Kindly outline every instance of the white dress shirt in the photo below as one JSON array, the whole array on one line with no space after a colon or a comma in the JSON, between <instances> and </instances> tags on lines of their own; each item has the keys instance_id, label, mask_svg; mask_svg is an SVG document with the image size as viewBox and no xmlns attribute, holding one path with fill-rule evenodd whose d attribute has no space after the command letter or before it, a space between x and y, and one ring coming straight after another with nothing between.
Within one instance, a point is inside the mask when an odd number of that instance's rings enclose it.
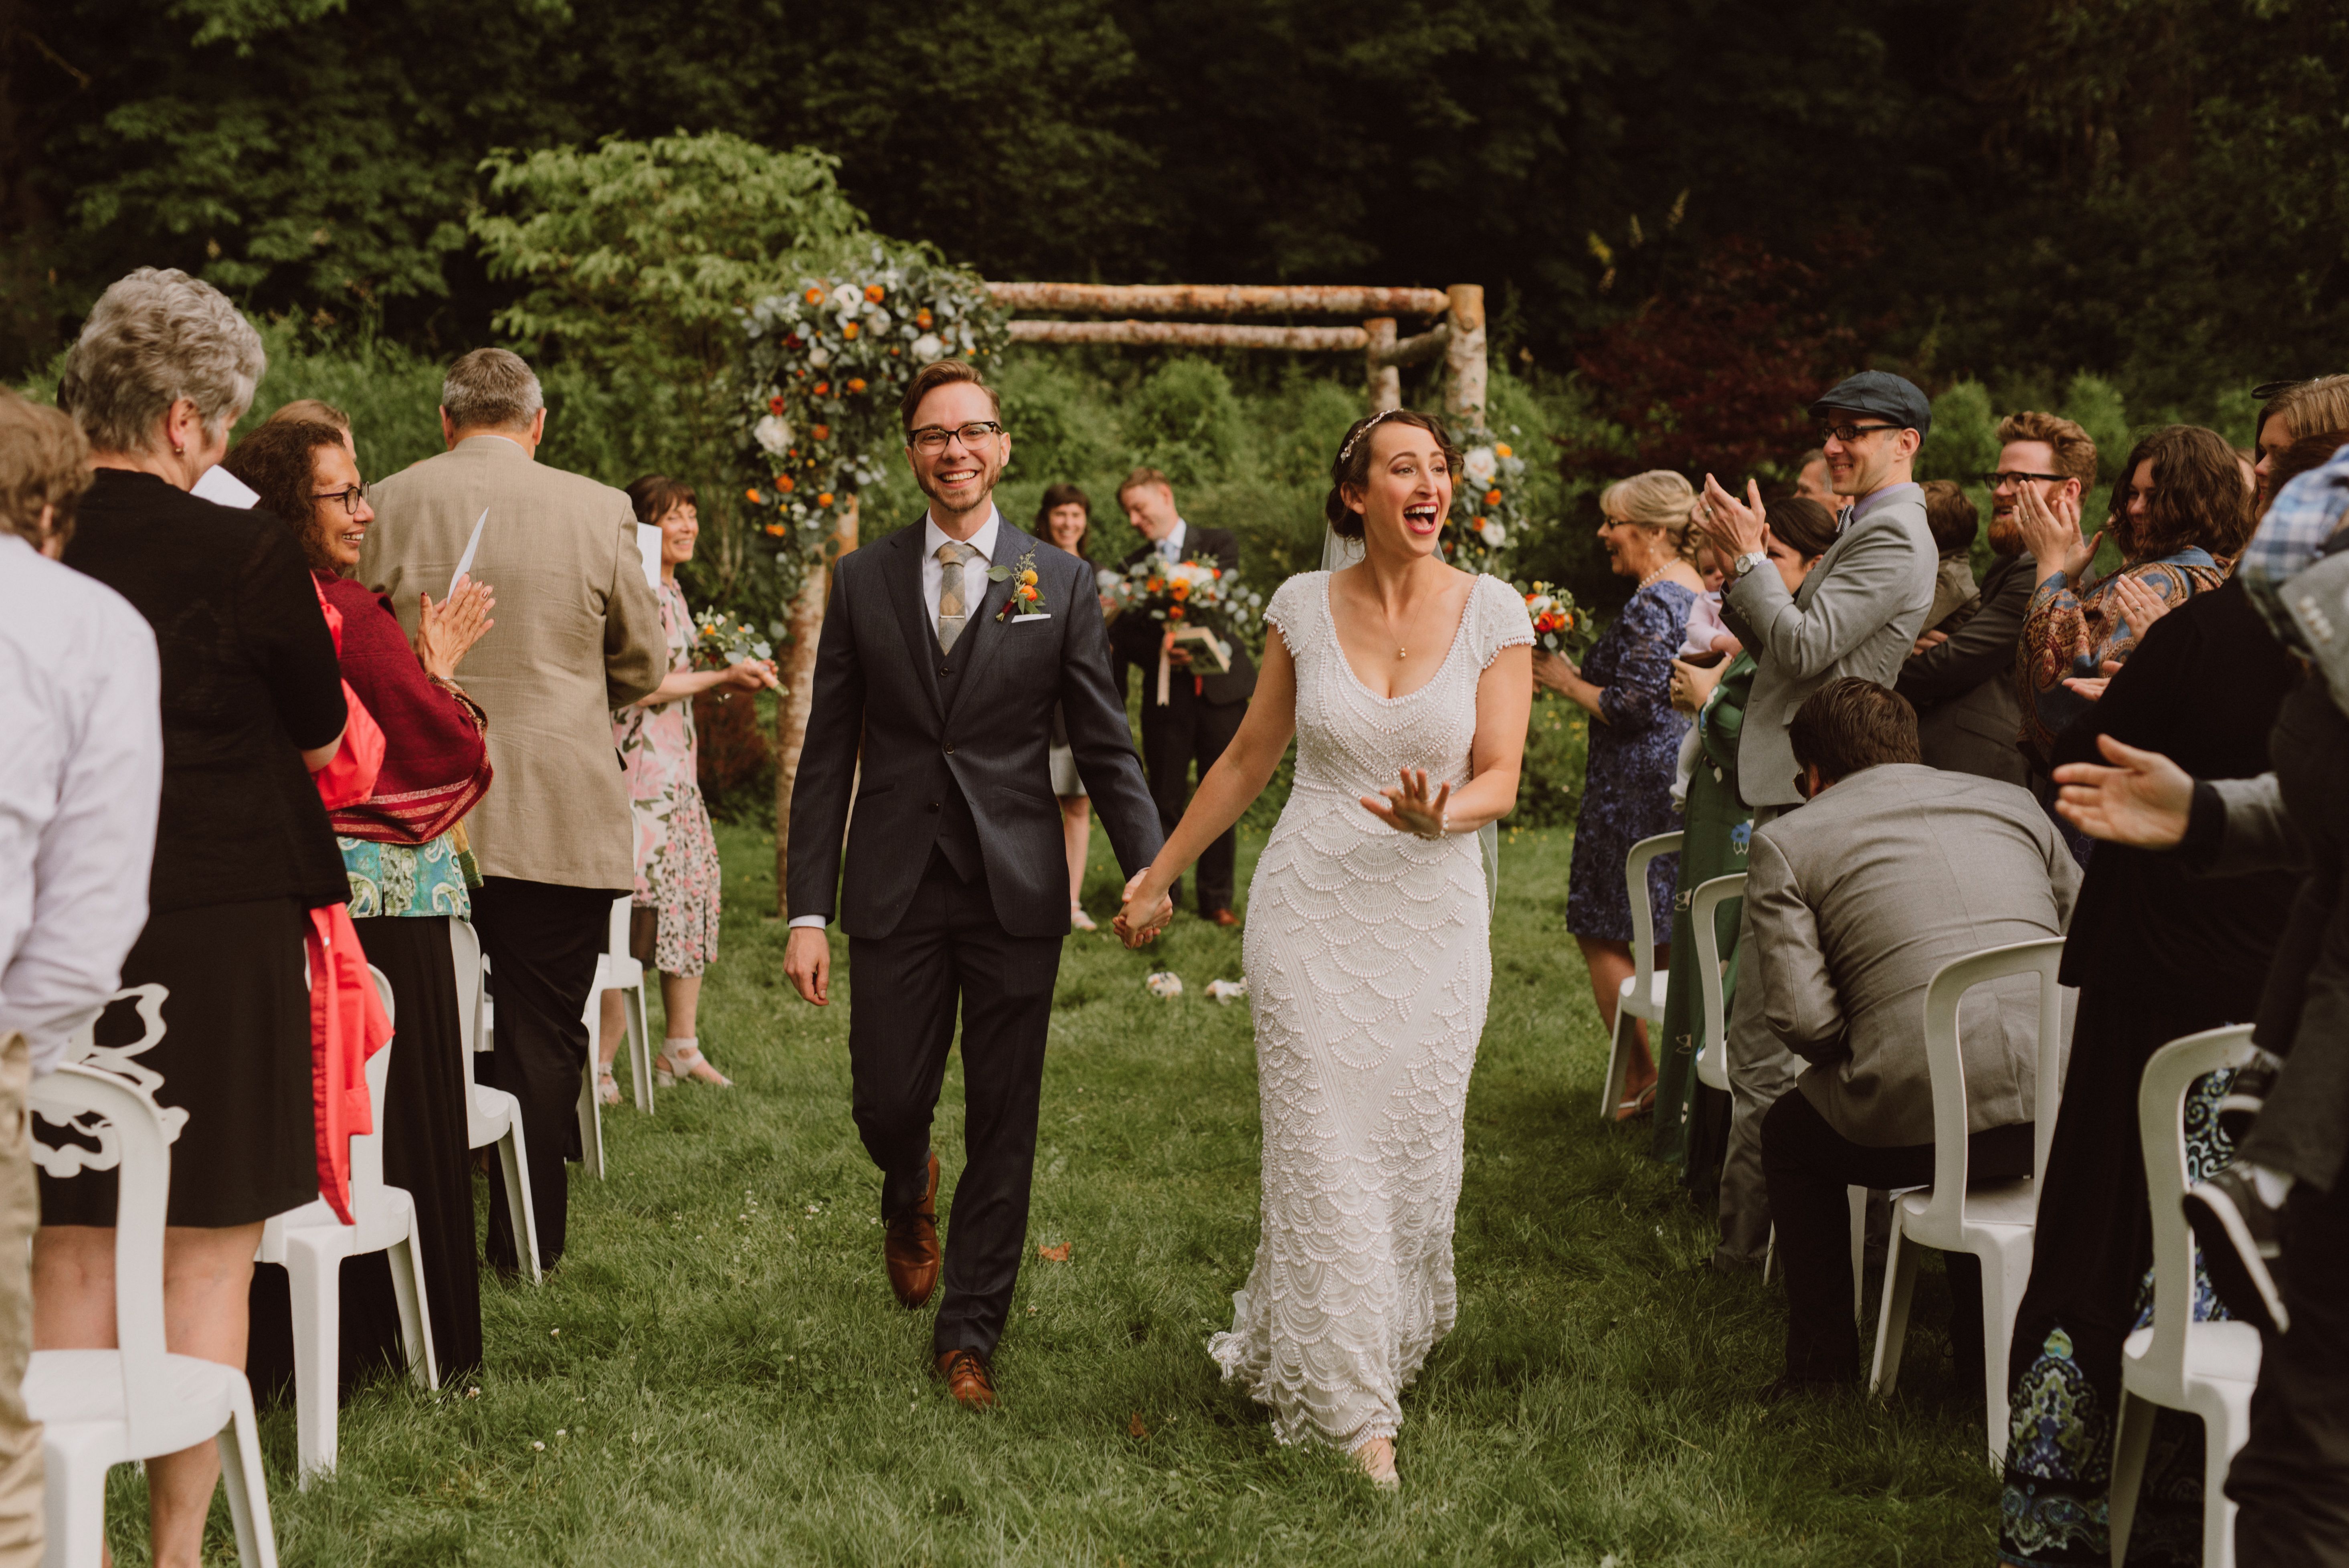
<instances>
[{"instance_id":1,"label":"white dress shirt","mask_svg":"<svg viewBox=\"0 0 2349 1568\"><path fill-rule=\"evenodd\" d=\"M991 504L989 517L965 543L977 552L977 556L964 562L964 597L967 612L976 613L986 583L985 573L992 564L1002 516ZM921 585L928 625L935 631L938 619L945 564L936 557L940 547L954 541L940 528L933 516L925 512ZM790 928L825 926L828 919L821 915L802 915L790 920Z\"/></svg>"},{"instance_id":2,"label":"white dress shirt","mask_svg":"<svg viewBox=\"0 0 2349 1568\"><path fill-rule=\"evenodd\" d=\"M27 1037L36 1076L57 1066L72 1033L89 1021L119 986L121 962L145 924L162 766L159 666L155 638L144 617L112 589L40 555L18 535L0 533L0 1040L19 1030Z\"/></svg>"},{"instance_id":3,"label":"white dress shirt","mask_svg":"<svg viewBox=\"0 0 2349 1568\"><path fill-rule=\"evenodd\" d=\"M924 551L921 582L928 624L935 630L938 618L945 564L937 558L937 550L953 541L926 511L924 523ZM1001 515L991 504L988 518L965 543L977 552L977 559L965 562L964 593L967 610L977 608L986 572L992 566Z\"/></svg>"},{"instance_id":4,"label":"white dress shirt","mask_svg":"<svg viewBox=\"0 0 2349 1568\"><path fill-rule=\"evenodd\" d=\"M1159 556L1170 563L1181 563L1183 547L1187 536L1187 522L1179 517L1167 534L1154 544Z\"/></svg>"}]
</instances>

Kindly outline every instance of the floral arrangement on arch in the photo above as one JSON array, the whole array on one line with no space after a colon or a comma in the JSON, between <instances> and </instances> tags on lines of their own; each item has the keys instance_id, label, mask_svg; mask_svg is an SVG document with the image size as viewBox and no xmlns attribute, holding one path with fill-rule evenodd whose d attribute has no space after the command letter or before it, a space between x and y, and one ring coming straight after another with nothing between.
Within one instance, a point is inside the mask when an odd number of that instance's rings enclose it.
<instances>
[{"instance_id":1,"label":"floral arrangement on arch","mask_svg":"<svg viewBox=\"0 0 2349 1568\"><path fill-rule=\"evenodd\" d=\"M1454 476L1453 508L1439 542L1445 560L1464 570L1487 573L1506 579L1506 562L1521 532L1532 521L1523 504L1526 463L1509 446L1480 425L1462 438L1464 458L1461 472Z\"/></svg>"},{"instance_id":2,"label":"floral arrangement on arch","mask_svg":"<svg viewBox=\"0 0 2349 1568\"><path fill-rule=\"evenodd\" d=\"M821 553L852 496L887 483L902 445L896 407L905 387L924 365L943 358L995 356L1009 341L1008 323L975 274L946 264L925 247L874 244L866 260L826 277L805 277L795 290L760 300L744 313L747 392L742 426L754 477L744 494L759 516L760 533L780 555L804 559Z\"/></svg>"}]
</instances>

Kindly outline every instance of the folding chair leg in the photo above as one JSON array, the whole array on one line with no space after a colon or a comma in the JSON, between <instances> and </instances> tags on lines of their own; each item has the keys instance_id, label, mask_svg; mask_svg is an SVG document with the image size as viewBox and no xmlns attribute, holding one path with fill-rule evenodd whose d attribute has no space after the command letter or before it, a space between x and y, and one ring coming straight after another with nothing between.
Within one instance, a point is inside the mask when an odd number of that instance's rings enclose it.
<instances>
[{"instance_id":1,"label":"folding chair leg","mask_svg":"<svg viewBox=\"0 0 2349 1568\"><path fill-rule=\"evenodd\" d=\"M605 1179L605 1154L600 1123L600 1104L596 1092L597 1074L592 1067L594 1059L591 1055L591 1067L584 1075L577 1112L584 1163L588 1173L599 1180Z\"/></svg>"},{"instance_id":2,"label":"folding chair leg","mask_svg":"<svg viewBox=\"0 0 2349 1568\"><path fill-rule=\"evenodd\" d=\"M522 1240L533 1284L543 1284L534 1219L534 1208L529 1181L525 1134L517 1114L498 1146L512 1235Z\"/></svg>"},{"instance_id":3,"label":"folding chair leg","mask_svg":"<svg viewBox=\"0 0 2349 1568\"><path fill-rule=\"evenodd\" d=\"M437 1358L431 1335L427 1284L421 1264L420 1245L417 1218L411 1207L408 1238L388 1249L388 1264L391 1274L401 1326L403 1346L411 1377L427 1392L439 1387Z\"/></svg>"},{"instance_id":4,"label":"folding chair leg","mask_svg":"<svg viewBox=\"0 0 2349 1568\"><path fill-rule=\"evenodd\" d=\"M224 1488L232 1517L241 1568L277 1568L274 1530L249 1387L239 1387L230 1425L217 1436Z\"/></svg>"},{"instance_id":5,"label":"folding chair leg","mask_svg":"<svg viewBox=\"0 0 2349 1568\"><path fill-rule=\"evenodd\" d=\"M2113 1564L2117 1568L2124 1562L2158 1408L2134 1394L2124 1391L2116 1422L2112 1477L2108 1497L2109 1532Z\"/></svg>"},{"instance_id":6,"label":"folding chair leg","mask_svg":"<svg viewBox=\"0 0 2349 1568\"><path fill-rule=\"evenodd\" d=\"M651 1048L649 1043L646 988L641 985L622 992L627 1047L630 1057L635 1102L639 1111L648 1115L654 1112Z\"/></svg>"},{"instance_id":7,"label":"folding chair leg","mask_svg":"<svg viewBox=\"0 0 2349 1568\"><path fill-rule=\"evenodd\" d=\"M1774 1280L1775 1257L1775 1222L1770 1225L1765 1240L1765 1252L1761 1273L1761 1282L1766 1288Z\"/></svg>"},{"instance_id":8,"label":"folding chair leg","mask_svg":"<svg viewBox=\"0 0 2349 1568\"><path fill-rule=\"evenodd\" d=\"M2206 1568L2234 1568L2233 1545L2237 1508L2223 1489L2233 1458L2230 1444L2220 1436L2220 1423L2206 1421L2203 1541L2202 1562Z\"/></svg>"},{"instance_id":9,"label":"folding chair leg","mask_svg":"<svg viewBox=\"0 0 2349 1568\"><path fill-rule=\"evenodd\" d=\"M339 1255L326 1255L299 1233L288 1237L285 1260L292 1309L297 1428L297 1485L305 1490L316 1475L331 1475L336 1468L338 1445Z\"/></svg>"},{"instance_id":10,"label":"folding chair leg","mask_svg":"<svg viewBox=\"0 0 2349 1568\"><path fill-rule=\"evenodd\" d=\"M1620 1103L1628 1072L1628 1040L1631 1038L1630 1010L1619 997L1599 1111L1601 1122L1611 1122Z\"/></svg>"},{"instance_id":11,"label":"folding chair leg","mask_svg":"<svg viewBox=\"0 0 2349 1568\"><path fill-rule=\"evenodd\" d=\"M1864 1268L1869 1191L1864 1187L1848 1186L1847 1202L1850 1216L1850 1253L1853 1285L1855 1321L1864 1323Z\"/></svg>"},{"instance_id":12,"label":"folding chair leg","mask_svg":"<svg viewBox=\"0 0 2349 1568\"><path fill-rule=\"evenodd\" d=\"M1869 1393L1889 1395L1898 1376L1913 1291L1917 1264L1917 1247L1903 1245L1903 1235L1897 1220L1889 1241L1887 1265L1869 1387Z\"/></svg>"}]
</instances>

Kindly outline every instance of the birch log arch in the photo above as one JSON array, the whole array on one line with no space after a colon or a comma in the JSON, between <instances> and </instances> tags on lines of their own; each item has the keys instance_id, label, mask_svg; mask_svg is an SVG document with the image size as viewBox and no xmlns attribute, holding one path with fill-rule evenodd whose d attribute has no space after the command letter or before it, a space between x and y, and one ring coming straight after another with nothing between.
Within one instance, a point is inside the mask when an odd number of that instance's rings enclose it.
<instances>
[{"instance_id":1,"label":"birch log arch","mask_svg":"<svg viewBox=\"0 0 2349 1568\"><path fill-rule=\"evenodd\" d=\"M1401 367L1442 360L1444 415L1466 455L1442 549L1457 565L1506 577L1502 558L1523 522L1523 459L1485 428L1487 363L1483 289L1310 285L1105 284L978 282L919 251L891 256L876 249L873 276L809 281L799 294L767 302L750 320L753 398L745 427L769 488L751 487L750 501L774 508L766 532L802 564L778 719L777 916L785 915L789 809L808 715L814 653L833 562L857 544L858 490L883 479L894 459L895 388L920 361L905 343L883 363L873 349L906 332L909 304L941 326L951 317L959 333L931 336L918 346L980 358L1008 343L1237 348L1361 355L1369 411L1402 407ZM1353 316L1346 325L1263 325L1235 317ZM810 362L811 325L822 315L832 318L824 362ZM863 377L843 379L840 349L866 363ZM824 463L806 463L811 437L829 449ZM816 469L833 476L831 490L806 492ZM872 316L894 305L875 333ZM792 477L785 454L807 477Z\"/></svg>"}]
</instances>

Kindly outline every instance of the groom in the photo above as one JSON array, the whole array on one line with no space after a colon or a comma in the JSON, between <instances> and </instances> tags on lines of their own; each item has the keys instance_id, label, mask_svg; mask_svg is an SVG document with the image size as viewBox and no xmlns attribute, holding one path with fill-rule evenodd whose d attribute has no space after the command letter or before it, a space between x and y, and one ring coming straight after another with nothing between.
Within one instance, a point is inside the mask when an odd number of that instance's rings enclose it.
<instances>
[{"instance_id":1,"label":"groom","mask_svg":"<svg viewBox=\"0 0 2349 1568\"><path fill-rule=\"evenodd\" d=\"M907 462L930 504L924 520L838 562L818 645L812 701L789 820L787 975L804 1000L828 1005L831 948L823 927L838 910L859 995L849 1019L854 1118L881 1173L885 1263L893 1292L908 1309L927 1304L941 1273L935 1209L940 1166L929 1132L960 1006L966 1083L966 1164L957 1188L934 1343L936 1368L956 1401L973 1409L996 1403L989 1360L1008 1315L1024 1247L1048 1018L1069 912L1066 852L1046 758L1057 706L1087 790L1128 876L1150 864L1163 836L1110 673L1108 645L1091 568L1005 522L990 493L1010 451L995 394L968 364L947 360L923 367L900 400ZM1036 599L1013 599L1026 581Z\"/></svg>"}]
</instances>

